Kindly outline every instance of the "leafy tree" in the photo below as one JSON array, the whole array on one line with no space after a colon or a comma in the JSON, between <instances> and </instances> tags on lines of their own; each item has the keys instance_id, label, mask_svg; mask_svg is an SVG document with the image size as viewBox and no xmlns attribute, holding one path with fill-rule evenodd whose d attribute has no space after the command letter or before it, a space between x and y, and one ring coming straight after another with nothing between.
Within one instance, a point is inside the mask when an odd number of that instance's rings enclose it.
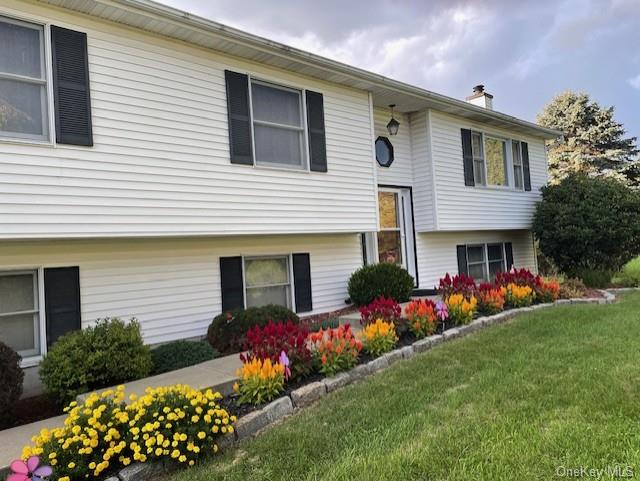
<instances>
[{"instance_id":1,"label":"leafy tree","mask_svg":"<svg viewBox=\"0 0 640 481\"><path fill-rule=\"evenodd\" d=\"M629 188L615 179L595 178L582 173L568 175L556 185L549 185L542 188L542 200L536 207L533 228L541 249L562 271L571 276L580 276L584 271L596 270L613 272L618 270L627 262L640 254L640 193Z\"/></svg>"},{"instance_id":2,"label":"leafy tree","mask_svg":"<svg viewBox=\"0 0 640 481\"><path fill-rule=\"evenodd\" d=\"M636 170L640 168L633 160L639 152L636 143L637 137L625 137L625 131L622 124L614 120L614 107L605 108L590 99L589 94L567 91L555 97L538 115L537 120L539 124L564 132L564 138L551 142L548 146L549 175L551 183L557 183L572 172L580 172L595 176L608 176L627 182L631 181L635 170L628 170L631 164L636 164Z\"/></svg>"}]
</instances>

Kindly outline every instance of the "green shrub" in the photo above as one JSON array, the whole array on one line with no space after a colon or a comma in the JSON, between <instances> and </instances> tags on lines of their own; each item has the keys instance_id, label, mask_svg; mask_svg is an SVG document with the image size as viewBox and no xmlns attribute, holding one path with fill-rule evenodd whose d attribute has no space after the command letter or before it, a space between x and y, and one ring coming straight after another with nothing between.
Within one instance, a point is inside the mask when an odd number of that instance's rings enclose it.
<instances>
[{"instance_id":1,"label":"green shrub","mask_svg":"<svg viewBox=\"0 0 640 481\"><path fill-rule=\"evenodd\" d=\"M219 355L207 342L197 341L177 340L157 347L151 350L153 362L153 367L152 374L159 374L187 367L213 359Z\"/></svg>"},{"instance_id":2,"label":"green shrub","mask_svg":"<svg viewBox=\"0 0 640 481\"><path fill-rule=\"evenodd\" d=\"M611 282L614 272L610 270L594 269L580 269L576 271L577 278L581 278L586 287L593 288L605 288L609 286Z\"/></svg>"},{"instance_id":3,"label":"green shrub","mask_svg":"<svg viewBox=\"0 0 640 481\"><path fill-rule=\"evenodd\" d=\"M405 302L409 300L414 286L414 279L405 269L395 264L383 263L377 263L364 266L353 273L350 278L348 284L348 292L352 302L359 306L367 305L375 299L379 297L391 298L397 302Z\"/></svg>"},{"instance_id":4,"label":"green shrub","mask_svg":"<svg viewBox=\"0 0 640 481\"><path fill-rule=\"evenodd\" d=\"M112 319L106 318L97 321L95 325L85 329L71 332L58 339L43 360L40 367L40 375L47 392L53 399L60 403L67 402L82 393L144 377L150 373L152 366L152 360L149 347L143 344L138 322L134 318L127 324L116 318Z\"/></svg>"},{"instance_id":5,"label":"green shrub","mask_svg":"<svg viewBox=\"0 0 640 481\"><path fill-rule=\"evenodd\" d=\"M12 348L1 342L0 343L0 387L0 425L0 429L8 427L13 419L15 406L22 393L24 373L20 367L21 358Z\"/></svg>"},{"instance_id":6,"label":"green shrub","mask_svg":"<svg viewBox=\"0 0 640 481\"><path fill-rule=\"evenodd\" d=\"M632 260L625 265L620 272L613 277L612 283L626 287L640 287L640 257L639 257Z\"/></svg>"},{"instance_id":7,"label":"green shrub","mask_svg":"<svg viewBox=\"0 0 640 481\"><path fill-rule=\"evenodd\" d=\"M246 339L246 334L250 328L257 326L264 327L271 320L274 322L285 322L290 320L297 325L300 321L299 317L291 310L279 305L267 305L259 307L253 307L246 309L238 309L222 313L214 318L208 329L207 335L207 339L209 343L213 348L222 353L229 353L240 352L244 347Z\"/></svg>"},{"instance_id":8,"label":"green shrub","mask_svg":"<svg viewBox=\"0 0 640 481\"><path fill-rule=\"evenodd\" d=\"M560 298L565 299L578 298L583 297L586 290L586 286L584 284L580 279L574 278L570 278L568 279L564 279L560 284Z\"/></svg>"},{"instance_id":9,"label":"green shrub","mask_svg":"<svg viewBox=\"0 0 640 481\"><path fill-rule=\"evenodd\" d=\"M552 259L553 263L563 272L573 277L586 270L617 271L626 263L640 253L640 193L632 190L614 179L592 178L582 174L573 174L563 180L558 184L542 187L542 201L537 205L534 217L534 230L544 254Z\"/></svg>"}]
</instances>

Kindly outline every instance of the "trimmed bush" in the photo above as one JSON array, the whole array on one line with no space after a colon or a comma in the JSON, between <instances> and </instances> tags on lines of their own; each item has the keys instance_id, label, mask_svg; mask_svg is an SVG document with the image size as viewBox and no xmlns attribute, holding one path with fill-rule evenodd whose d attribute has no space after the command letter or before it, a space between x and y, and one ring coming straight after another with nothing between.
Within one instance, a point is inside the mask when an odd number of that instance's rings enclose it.
<instances>
[{"instance_id":1,"label":"trimmed bush","mask_svg":"<svg viewBox=\"0 0 640 481\"><path fill-rule=\"evenodd\" d=\"M97 320L95 325L85 329L71 332L58 339L43 360L40 367L40 376L47 392L56 402L64 403L75 398L78 394L122 383L147 376L152 369L152 360L149 347L144 345L138 322L133 318L128 324L117 318Z\"/></svg>"},{"instance_id":2,"label":"trimmed bush","mask_svg":"<svg viewBox=\"0 0 640 481\"><path fill-rule=\"evenodd\" d=\"M253 307L246 309L238 309L222 313L214 318L208 329L207 336L207 340L213 348L222 353L234 353L239 352L243 349L246 342L246 333L254 326L264 327L269 321L280 322L292 321L295 325L300 322L299 317L292 311L282 306L274 305L267 305L259 307Z\"/></svg>"},{"instance_id":3,"label":"trimmed bush","mask_svg":"<svg viewBox=\"0 0 640 481\"><path fill-rule=\"evenodd\" d=\"M151 350L153 362L153 367L152 374L159 374L179 369L201 363L215 358L219 355L215 349L213 349L209 343L201 341L196 341L178 340L160 346Z\"/></svg>"},{"instance_id":4,"label":"trimmed bush","mask_svg":"<svg viewBox=\"0 0 640 481\"><path fill-rule=\"evenodd\" d=\"M592 178L582 174L575 174L566 178L556 185L542 187L542 201L537 205L534 217L534 230L541 249L561 271L572 277L578 276L580 271L588 270L617 271L625 264L640 253L640 193L632 190L614 179Z\"/></svg>"},{"instance_id":5,"label":"trimmed bush","mask_svg":"<svg viewBox=\"0 0 640 481\"><path fill-rule=\"evenodd\" d=\"M612 281L614 284L621 285L625 287L636 287L640 286L640 257L634 259L625 265L619 273L615 275Z\"/></svg>"},{"instance_id":6,"label":"trimmed bush","mask_svg":"<svg viewBox=\"0 0 640 481\"><path fill-rule=\"evenodd\" d=\"M381 297L391 298L398 302L405 302L409 300L414 286L414 279L405 269L395 264L383 263L377 263L364 266L353 273L350 278L348 284L348 292L352 302L359 306L363 306L370 303L375 299Z\"/></svg>"},{"instance_id":7,"label":"trimmed bush","mask_svg":"<svg viewBox=\"0 0 640 481\"><path fill-rule=\"evenodd\" d=\"M8 427L13 419L16 404L22 394L24 373L20 367L21 358L12 348L1 342L0 343L0 386L3 386L0 390L0 428Z\"/></svg>"}]
</instances>

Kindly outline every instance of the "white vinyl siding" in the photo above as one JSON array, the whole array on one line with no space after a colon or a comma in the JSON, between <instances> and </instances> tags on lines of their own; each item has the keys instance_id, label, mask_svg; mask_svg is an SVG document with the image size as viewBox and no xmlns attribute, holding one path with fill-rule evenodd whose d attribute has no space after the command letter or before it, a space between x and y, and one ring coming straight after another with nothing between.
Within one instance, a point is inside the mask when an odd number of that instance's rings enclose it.
<instances>
[{"instance_id":1,"label":"white vinyl siding","mask_svg":"<svg viewBox=\"0 0 640 481\"><path fill-rule=\"evenodd\" d=\"M546 183L547 177L546 157L544 143L542 139L517 135L507 130L493 128L483 124L471 123L464 119L431 110L432 153L435 171L435 182L437 210L437 229L443 231L504 230L529 229L536 203L540 198L539 189ZM463 161L460 128L468 128L501 139L512 139L528 142L532 190L528 191L517 190L501 186L467 187L464 183ZM418 232L426 230L421 226L417 227Z\"/></svg>"},{"instance_id":2,"label":"white vinyl siding","mask_svg":"<svg viewBox=\"0 0 640 481\"><path fill-rule=\"evenodd\" d=\"M534 251L532 233L527 230L516 230L512 231L489 231L417 233L416 242L420 288L431 289L438 285L439 279L447 273L458 274L458 267L456 245L462 245L472 246L476 245L512 243L514 262L515 267L519 268L523 267L537 273L537 268Z\"/></svg>"},{"instance_id":3,"label":"white vinyl siding","mask_svg":"<svg viewBox=\"0 0 640 481\"><path fill-rule=\"evenodd\" d=\"M368 93L230 57L210 51L37 4L8 1L0 10L21 9L25 15L87 33L94 141L92 148L59 145L54 148L6 143L0 145L0 203L4 206L0 218L0 239L41 238L318 233L375 231L377 222ZM230 164L227 108L224 69L247 73L266 82L323 93L328 173L253 167Z\"/></svg>"},{"instance_id":4,"label":"white vinyl siding","mask_svg":"<svg viewBox=\"0 0 640 481\"><path fill-rule=\"evenodd\" d=\"M303 252L310 254L313 310L305 316L344 308L347 296L347 282L350 274L362 265L360 239L358 234L338 234L334 235L246 236L219 238L77 240L14 242L4 242L0 248L0 265L7 269L42 267L79 266L81 291L81 316L84 328L99 318L108 316L126 318L135 317L140 321L145 342L153 344L183 338L202 336L215 315L221 313L221 295L219 257L240 256L248 257L279 256L284 253Z\"/></svg>"},{"instance_id":5,"label":"white vinyl siding","mask_svg":"<svg viewBox=\"0 0 640 481\"><path fill-rule=\"evenodd\" d=\"M416 231L435 230L435 199L433 169L431 150L429 111L415 113L410 116L412 156L414 175L413 201L414 205L413 213Z\"/></svg>"},{"instance_id":6,"label":"white vinyl siding","mask_svg":"<svg viewBox=\"0 0 640 481\"><path fill-rule=\"evenodd\" d=\"M376 161L378 185L409 186L413 186L413 172L411 142L411 127L408 116L394 111L394 116L401 123L398 132L395 136L390 136L385 125L390 121L391 115L389 110L376 108L374 112L375 136L387 137L393 146L394 150L394 160L390 167L382 167Z\"/></svg>"}]
</instances>

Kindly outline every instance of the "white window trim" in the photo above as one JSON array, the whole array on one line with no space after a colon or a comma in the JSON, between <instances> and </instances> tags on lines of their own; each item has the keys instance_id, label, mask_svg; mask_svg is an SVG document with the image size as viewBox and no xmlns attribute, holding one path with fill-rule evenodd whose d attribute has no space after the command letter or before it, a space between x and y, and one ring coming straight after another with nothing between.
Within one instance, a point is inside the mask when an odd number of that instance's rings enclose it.
<instances>
[{"instance_id":1,"label":"white window trim","mask_svg":"<svg viewBox=\"0 0 640 481\"><path fill-rule=\"evenodd\" d=\"M467 268L467 272L469 272L469 265L478 265L483 264L484 266L483 274L486 274L486 278L483 277L482 282L490 282L490 262L488 254L488 246L500 245L502 252L502 264L503 272L507 271L506 270L506 255L505 242L497 241L496 242L492 242L469 244L466 245ZM473 248L476 247L483 247L483 261L469 262L469 254L468 252L469 248ZM494 262L498 259L496 259L491 262Z\"/></svg>"},{"instance_id":2,"label":"white window trim","mask_svg":"<svg viewBox=\"0 0 640 481\"><path fill-rule=\"evenodd\" d=\"M35 17L22 14L17 14L11 11L0 9L0 16L4 17L11 21L22 22L42 26L44 48L43 57L43 66L45 71L46 91L46 121L48 125L48 139L42 139L23 137L12 137L0 135L0 143L15 144L25 144L37 146L51 147L55 147L55 121L52 64L51 35L51 24Z\"/></svg>"},{"instance_id":3,"label":"white window trim","mask_svg":"<svg viewBox=\"0 0 640 481\"><path fill-rule=\"evenodd\" d=\"M14 268L10 267L1 269L2 274L21 273L29 273L36 272L37 276L36 282L38 283L37 289L39 314L39 330L40 354L22 358L20 365L21 368L25 368L37 366L42 360L46 354L47 350L46 333L46 311L45 304L44 281L44 268L41 266L22 266Z\"/></svg>"},{"instance_id":4,"label":"white window trim","mask_svg":"<svg viewBox=\"0 0 640 481\"><path fill-rule=\"evenodd\" d=\"M476 156L476 152L473 149L473 141L472 144L472 153L474 165L474 173L475 171L475 163L477 159L482 158L484 174L484 183L475 182L475 187L479 189L506 191L524 192L524 170L521 156L521 161L520 165L522 172L522 181L523 187L518 189L515 185L515 172L514 168L512 144L516 141L520 146L520 152L522 152L522 141L520 140L507 138L498 134L489 133L477 130L471 129L471 132L480 135L482 140L482 156ZM507 185L496 185L488 183L486 156L486 139L487 137L499 140L505 142L506 152L506 167Z\"/></svg>"},{"instance_id":5,"label":"white window trim","mask_svg":"<svg viewBox=\"0 0 640 481\"><path fill-rule=\"evenodd\" d=\"M256 77L247 72L248 82L249 114L252 139L252 152L253 168L277 170L284 170L294 172L305 172L310 173L309 144L309 138L307 116L306 93L306 89L290 85L286 85L278 82ZM300 129L291 126L263 121L256 121L254 118L253 108L252 85L253 83L262 84L274 88L291 91L298 93L300 97L301 118L302 126ZM285 128L302 132L301 152L302 158L302 165L296 166L280 163L258 162L256 155L256 147L254 121L262 125L268 125L280 128Z\"/></svg>"},{"instance_id":6,"label":"white window trim","mask_svg":"<svg viewBox=\"0 0 640 481\"><path fill-rule=\"evenodd\" d=\"M258 288L278 286L288 286L288 293L287 297L289 302L289 306L284 306L296 313L295 285L293 269L293 263L292 254L266 254L264 255L242 255L242 276L244 300L244 308L247 309L247 290L253 288ZM286 284L279 283L277 284L264 284L266 285L247 287L245 265L246 260L263 259L272 259L274 258L285 258L287 262L288 280L290 281Z\"/></svg>"}]
</instances>

